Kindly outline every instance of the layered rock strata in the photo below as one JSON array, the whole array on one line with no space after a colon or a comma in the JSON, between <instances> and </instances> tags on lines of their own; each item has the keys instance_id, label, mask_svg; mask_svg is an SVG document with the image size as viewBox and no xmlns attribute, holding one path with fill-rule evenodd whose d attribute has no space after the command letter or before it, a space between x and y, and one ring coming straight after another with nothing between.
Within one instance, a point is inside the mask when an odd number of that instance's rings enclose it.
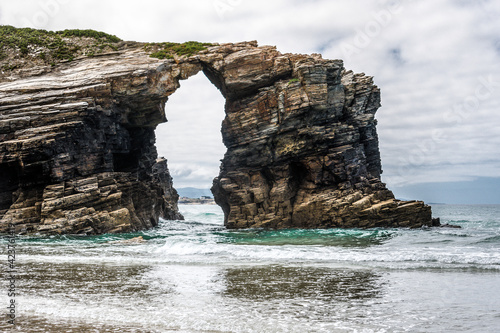
<instances>
[{"instance_id":1,"label":"layered rock strata","mask_svg":"<svg viewBox=\"0 0 500 333\"><path fill-rule=\"evenodd\" d=\"M320 55L282 55L270 48L266 53L261 49L233 54L226 59L222 77L216 82L222 82L221 89L226 98L226 116L222 128L223 138L228 150L223 160L219 177L215 179L212 189L217 203L224 209L227 228L263 227L268 228L395 227L432 226L431 208L420 201L398 201L379 179L382 172L374 114L380 105L380 92L370 77L345 70L341 60L323 60ZM245 70L238 69L242 63Z\"/></svg>"},{"instance_id":2,"label":"layered rock strata","mask_svg":"<svg viewBox=\"0 0 500 333\"><path fill-rule=\"evenodd\" d=\"M178 82L202 71L226 98L226 116L222 124L222 136L227 149L219 175L214 181L212 189L216 201L224 210L226 227L233 228L419 227L432 224L430 207L419 201L405 202L397 200L380 180L381 166L374 115L380 104L380 93L370 77L345 70L341 60L325 60L319 55L282 54L270 46L258 47L255 42L214 45L192 56L177 56L162 60L150 57L138 43L113 53L91 58L81 58L49 68L19 71L0 84L0 233L13 223L18 233L74 233L93 234L139 230L156 226L159 217L178 220L177 197L164 160L157 160L154 130L159 123L166 121L164 107L167 98L180 86Z\"/></svg>"}]
</instances>

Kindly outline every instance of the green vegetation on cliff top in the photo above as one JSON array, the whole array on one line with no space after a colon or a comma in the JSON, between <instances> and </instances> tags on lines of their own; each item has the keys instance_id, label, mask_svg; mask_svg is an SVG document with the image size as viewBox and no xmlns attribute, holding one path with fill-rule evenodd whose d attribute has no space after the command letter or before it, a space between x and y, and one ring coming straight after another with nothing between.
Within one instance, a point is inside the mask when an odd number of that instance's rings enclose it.
<instances>
[{"instance_id":1,"label":"green vegetation on cliff top","mask_svg":"<svg viewBox=\"0 0 500 333\"><path fill-rule=\"evenodd\" d=\"M147 43L123 42L119 37L102 32L88 29L83 31L77 29L58 31L51 31L28 28L17 28L12 26L0 25L0 82L5 78L24 69L38 67L43 68L49 65L54 66L61 61L71 61L78 57L90 57L115 51L132 46L141 47L152 57L162 59L172 59L176 56L191 56L214 44L191 41L183 43L174 43L170 42L160 43ZM51 69L43 69L44 73Z\"/></svg>"},{"instance_id":2,"label":"green vegetation on cliff top","mask_svg":"<svg viewBox=\"0 0 500 333\"><path fill-rule=\"evenodd\" d=\"M31 56L36 56L43 60L73 60L76 56L81 55L91 56L106 50L117 50L113 44L122 41L116 36L93 30L75 30L51 31L28 28L17 28L10 26L0 26L0 60L6 58L8 54L14 52L18 57L25 58Z\"/></svg>"},{"instance_id":3,"label":"green vegetation on cliff top","mask_svg":"<svg viewBox=\"0 0 500 333\"><path fill-rule=\"evenodd\" d=\"M144 46L144 50L147 52L151 52L150 57L162 59L173 59L175 54L179 56L191 56L196 53L206 49L208 45L209 46L213 46L215 44L208 43L204 43L193 41L188 41L190 42L180 43L167 42L161 43L149 43Z\"/></svg>"}]
</instances>

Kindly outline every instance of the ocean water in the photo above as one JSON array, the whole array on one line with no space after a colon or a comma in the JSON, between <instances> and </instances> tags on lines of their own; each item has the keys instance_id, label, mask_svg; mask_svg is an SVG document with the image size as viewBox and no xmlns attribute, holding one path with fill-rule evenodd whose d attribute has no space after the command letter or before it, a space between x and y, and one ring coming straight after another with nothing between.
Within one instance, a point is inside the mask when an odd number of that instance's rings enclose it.
<instances>
[{"instance_id":1,"label":"ocean water","mask_svg":"<svg viewBox=\"0 0 500 333\"><path fill-rule=\"evenodd\" d=\"M500 332L500 205L435 205L432 212L445 223L460 225L461 229L439 228L417 229L374 229L284 230L280 231L248 230L230 231L223 228L223 215L218 206L180 206L186 221L162 221L157 229L132 234L77 237L21 237L16 241L16 326L8 324L5 314L0 325L0 331L13 332ZM1 307L6 315L10 299L7 295L6 272L2 269ZM144 242L127 244L121 241L142 235ZM1 244L6 265L6 239Z\"/></svg>"}]
</instances>

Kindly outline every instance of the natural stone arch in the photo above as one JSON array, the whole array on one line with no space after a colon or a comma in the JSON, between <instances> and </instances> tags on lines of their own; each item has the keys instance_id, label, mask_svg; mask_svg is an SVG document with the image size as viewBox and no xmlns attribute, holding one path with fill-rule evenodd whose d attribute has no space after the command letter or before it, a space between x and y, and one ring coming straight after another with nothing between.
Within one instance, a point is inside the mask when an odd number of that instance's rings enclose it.
<instances>
[{"instance_id":1,"label":"natural stone arch","mask_svg":"<svg viewBox=\"0 0 500 333\"><path fill-rule=\"evenodd\" d=\"M10 83L1 83L1 112L5 119L2 130L6 139L0 143L0 167L19 184L4 186L1 195L1 230L6 231L9 223L15 223L17 232L66 233L95 233L128 231L154 227L159 217L180 218L176 205L177 198L164 160L157 160L154 132L156 125L166 120L164 106L169 97L179 86L179 82L202 71L226 98L225 116L222 126L223 141L228 149L212 188L216 201L224 209L226 226L230 228L260 227L271 228L305 227L310 228L432 225L430 208L421 202L399 202L380 180L381 167L374 115L380 104L380 93L370 77L344 70L341 60L323 60L320 55L282 54L270 46L258 47L255 42L245 43L215 45L193 56L162 60L151 58L134 44L118 53L67 63L42 76L21 78Z\"/></svg>"}]
</instances>

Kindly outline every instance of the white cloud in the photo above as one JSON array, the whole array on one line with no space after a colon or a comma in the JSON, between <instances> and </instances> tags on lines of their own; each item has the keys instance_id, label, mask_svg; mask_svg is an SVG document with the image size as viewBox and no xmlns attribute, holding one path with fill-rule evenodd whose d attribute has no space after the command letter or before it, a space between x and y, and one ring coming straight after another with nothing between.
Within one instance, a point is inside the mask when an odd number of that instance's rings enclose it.
<instances>
[{"instance_id":1,"label":"white cloud","mask_svg":"<svg viewBox=\"0 0 500 333\"><path fill-rule=\"evenodd\" d=\"M389 185L470 179L477 176L500 177L500 162L497 157L500 145L500 69L498 65L500 58L500 3L496 1L456 1L374 0L342 1L321 0L307 1L220 0L206 1L110 1L26 0L22 1L2 1L0 5L0 23L18 26L38 22L44 29L90 28L115 34L124 39L146 41L178 41L193 40L226 42L257 39L261 45L267 44L276 45L281 52L322 53L325 58L344 58L346 68L372 75L382 92L382 107L377 113L384 178ZM165 155L177 175L176 182L210 184L223 152L219 130L223 115L221 95L203 78L195 77L184 83L167 104L167 117L171 121L159 129L172 135L158 134L159 155ZM488 95L467 110L463 106L472 102L482 81L489 76L493 82ZM346 52L345 45L355 46L354 52ZM223 14L215 5L226 4ZM183 90L195 91L183 97ZM200 149L193 154L192 146ZM176 107L175 97L181 99ZM192 80L194 88L188 86ZM183 174L184 169L192 172Z\"/></svg>"},{"instance_id":2,"label":"white cloud","mask_svg":"<svg viewBox=\"0 0 500 333\"><path fill-rule=\"evenodd\" d=\"M174 185L178 187L184 187L188 186L202 188L210 188L213 177L218 176L220 161L223 157L225 151L220 130L222 121L224 117L224 99L221 94L201 72L199 74L185 81L181 81L181 86L176 93L170 96L165 109L168 118L168 122L159 126L156 131L157 137L157 148L160 156L165 156L168 160L169 168L174 179Z\"/></svg>"}]
</instances>

